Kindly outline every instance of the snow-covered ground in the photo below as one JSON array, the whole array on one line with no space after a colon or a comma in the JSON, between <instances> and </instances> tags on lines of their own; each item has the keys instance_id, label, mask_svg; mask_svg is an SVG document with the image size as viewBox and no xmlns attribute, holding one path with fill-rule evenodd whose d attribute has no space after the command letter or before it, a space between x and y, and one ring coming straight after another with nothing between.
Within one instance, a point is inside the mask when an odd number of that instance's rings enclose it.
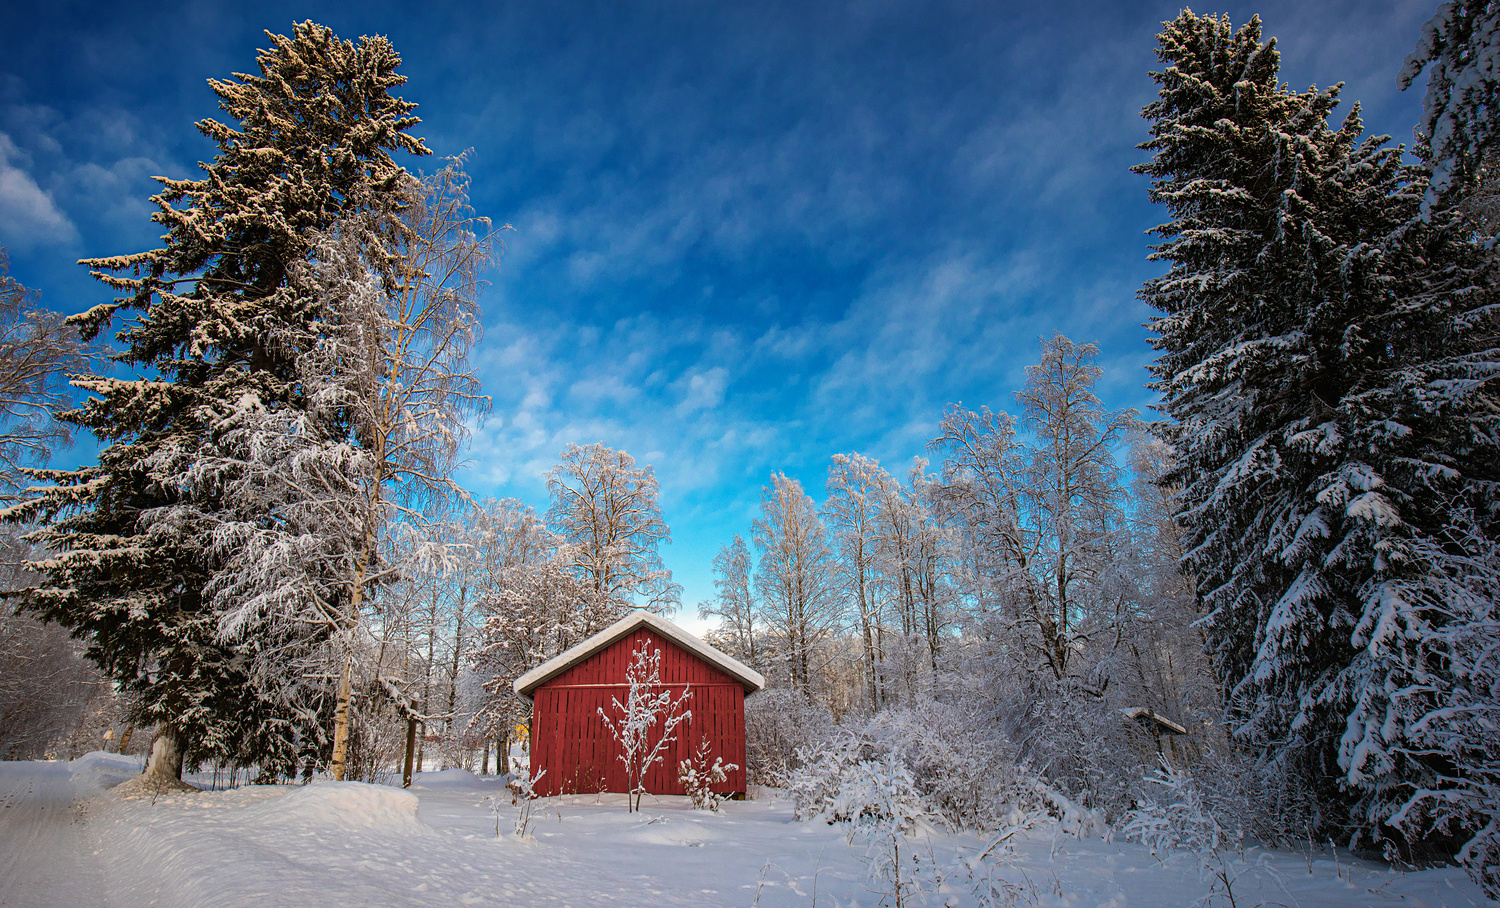
<instances>
[{"instance_id":1,"label":"snow-covered ground","mask_svg":"<svg viewBox=\"0 0 1500 908\"><path fill-rule=\"evenodd\" d=\"M774 795L725 805L721 815L690 810L685 798L648 798L640 814L626 813L623 796L571 797L539 801L531 836L522 840L511 833L516 811L498 780L456 771L421 774L411 791L352 783L257 787L126 800L108 788L140 772L137 760L95 753L71 763L0 762L0 906L256 906L583 906L874 906L883 900L867 876L864 843L847 844L839 826L793 820L789 804ZM1029 831L1003 864L980 863L976 873L993 876L1014 905L1103 906L1189 906L1209 895L1213 884L1190 854L1159 861L1139 844L1075 839L1052 828ZM1477 888L1456 868L1403 873L1322 850L1314 855L1256 851L1227 864L1237 905L1345 908L1374 905L1463 906L1487 904ZM980 904L956 858L978 852L986 843L972 836L934 835L916 847L925 864L948 865L941 889L918 895L915 904L968 906ZM499 796L499 836L486 796Z\"/></svg>"}]
</instances>

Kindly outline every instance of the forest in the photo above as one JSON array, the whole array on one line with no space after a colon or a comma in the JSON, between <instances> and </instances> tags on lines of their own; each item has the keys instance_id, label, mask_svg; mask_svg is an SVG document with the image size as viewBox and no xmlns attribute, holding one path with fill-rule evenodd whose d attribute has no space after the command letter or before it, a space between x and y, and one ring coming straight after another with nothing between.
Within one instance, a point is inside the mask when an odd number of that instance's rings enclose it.
<instances>
[{"instance_id":1,"label":"forest","mask_svg":"<svg viewBox=\"0 0 1500 908\"><path fill-rule=\"evenodd\" d=\"M0 606L0 759L69 759L95 749L149 755L141 784L169 791L203 768L245 784L324 779L388 783L421 766L504 773L530 712L514 680L640 607L665 616L692 609L714 626L705 639L768 679L745 704L750 782L786 791L800 817L879 826L895 845L893 893L901 904L901 839L918 823L1006 836L1027 816L1207 855L1247 840L1283 847L1327 841L1403 867L1453 862L1500 900L1500 300L1497 294L1500 2L1446 2L1418 36L1401 80L1426 98L1413 147L1365 134L1357 104L1336 119L1339 86L1297 92L1281 81L1278 51L1259 23L1184 12L1161 26L1140 166L1164 221L1141 251L1162 267L1138 292L1151 311L1153 414L1106 407L1098 345L1052 333L998 409L949 404L925 448L887 465L859 452L830 452L820 489L778 472L764 481L757 516L712 559L714 597L690 604L662 560L670 538L655 469L605 441L567 446L545 477L548 507L475 497L453 478L475 425L491 408L470 361L482 327L479 299L502 229L473 208L463 155L423 173L400 162L428 157L390 40L345 40L309 21L270 39L254 73L210 81L224 116L196 124L215 150L198 179L163 179L151 203L160 246L82 262L115 299L68 318L46 310L0 261L0 441L6 598ZM78 436L97 440L98 460L73 466Z\"/></svg>"}]
</instances>

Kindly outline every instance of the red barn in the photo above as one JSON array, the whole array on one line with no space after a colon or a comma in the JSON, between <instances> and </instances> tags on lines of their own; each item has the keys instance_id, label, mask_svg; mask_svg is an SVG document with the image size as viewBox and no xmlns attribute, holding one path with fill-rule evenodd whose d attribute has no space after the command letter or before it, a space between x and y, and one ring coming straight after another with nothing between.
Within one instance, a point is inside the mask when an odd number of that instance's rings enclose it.
<instances>
[{"instance_id":1,"label":"red barn","mask_svg":"<svg viewBox=\"0 0 1500 908\"><path fill-rule=\"evenodd\" d=\"M710 742L710 763L716 756L738 766L723 784L714 787L721 793L740 793L746 790L744 697L764 687L763 676L667 620L641 609L515 680L514 690L533 701L531 744L531 770L546 769L536 788L540 796L604 791L625 792L629 787L617 744L599 714L600 708L613 719L612 698L624 702L629 689L625 673L634 653L649 640L648 650L661 650L660 690L670 691L674 701L685 692L691 693L684 706L693 715L678 727L676 741L646 775L645 789L652 794L685 794L677 775L679 762L689 758L705 738Z\"/></svg>"}]
</instances>

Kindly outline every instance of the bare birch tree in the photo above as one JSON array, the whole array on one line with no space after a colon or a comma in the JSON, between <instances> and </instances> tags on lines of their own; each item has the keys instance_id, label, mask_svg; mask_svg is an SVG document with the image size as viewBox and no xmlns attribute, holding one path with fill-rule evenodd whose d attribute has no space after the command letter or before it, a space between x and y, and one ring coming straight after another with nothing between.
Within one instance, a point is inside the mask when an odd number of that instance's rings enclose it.
<instances>
[{"instance_id":1,"label":"bare birch tree","mask_svg":"<svg viewBox=\"0 0 1500 908\"><path fill-rule=\"evenodd\" d=\"M575 558L574 566L602 596L619 603L621 614L640 600L645 608L662 614L672 611L680 601L681 587L673 582L657 548L672 541L660 509L658 484L651 466L638 467L630 454L596 443L585 446L569 445L562 453L560 462L546 477L551 503L546 519Z\"/></svg>"},{"instance_id":2,"label":"bare birch tree","mask_svg":"<svg viewBox=\"0 0 1500 908\"><path fill-rule=\"evenodd\" d=\"M731 543L723 547L714 559L712 567L717 594L714 599L700 604L699 613L701 618L718 617L736 657L744 659L752 666L757 665L756 639L756 605L752 587L750 554L742 536L736 534Z\"/></svg>"},{"instance_id":3,"label":"bare birch tree","mask_svg":"<svg viewBox=\"0 0 1500 908\"><path fill-rule=\"evenodd\" d=\"M811 690L815 651L834 633L841 611L833 575L833 555L815 505L796 480L776 472L769 487L762 488L762 516L754 521L754 543L761 553L755 584L761 600L761 615L778 644L789 684L807 694Z\"/></svg>"},{"instance_id":4,"label":"bare birch tree","mask_svg":"<svg viewBox=\"0 0 1500 908\"><path fill-rule=\"evenodd\" d=\"M0 491L15 490L23 481L23 466L44 464L56 447L72 440L68 425L55 420L54 414L69 404L69 375L86 371L90 363L89 352L78 333L61 315L40 308L38 295L10 277L7 251L0 247Z\"/></svg>"}]
</instances>

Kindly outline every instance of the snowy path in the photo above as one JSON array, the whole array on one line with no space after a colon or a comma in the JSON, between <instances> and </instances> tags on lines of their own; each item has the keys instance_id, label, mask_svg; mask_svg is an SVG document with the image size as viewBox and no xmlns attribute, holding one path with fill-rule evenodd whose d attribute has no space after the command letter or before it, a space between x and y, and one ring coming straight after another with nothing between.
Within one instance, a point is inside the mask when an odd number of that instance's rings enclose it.
<instances>
[{"instance_id":1,"label":"snowy path","mask_svg":"<svg viewBox=\"0 0 1500 908\"><path fill-rule=\"evenodd\" d=\"M87 800L99 792L87 774L75 777L71 764L43 762L0 762L0 906L104 906L110 904L102 866L85 814Z\"/></svg>"}]
</instances>

